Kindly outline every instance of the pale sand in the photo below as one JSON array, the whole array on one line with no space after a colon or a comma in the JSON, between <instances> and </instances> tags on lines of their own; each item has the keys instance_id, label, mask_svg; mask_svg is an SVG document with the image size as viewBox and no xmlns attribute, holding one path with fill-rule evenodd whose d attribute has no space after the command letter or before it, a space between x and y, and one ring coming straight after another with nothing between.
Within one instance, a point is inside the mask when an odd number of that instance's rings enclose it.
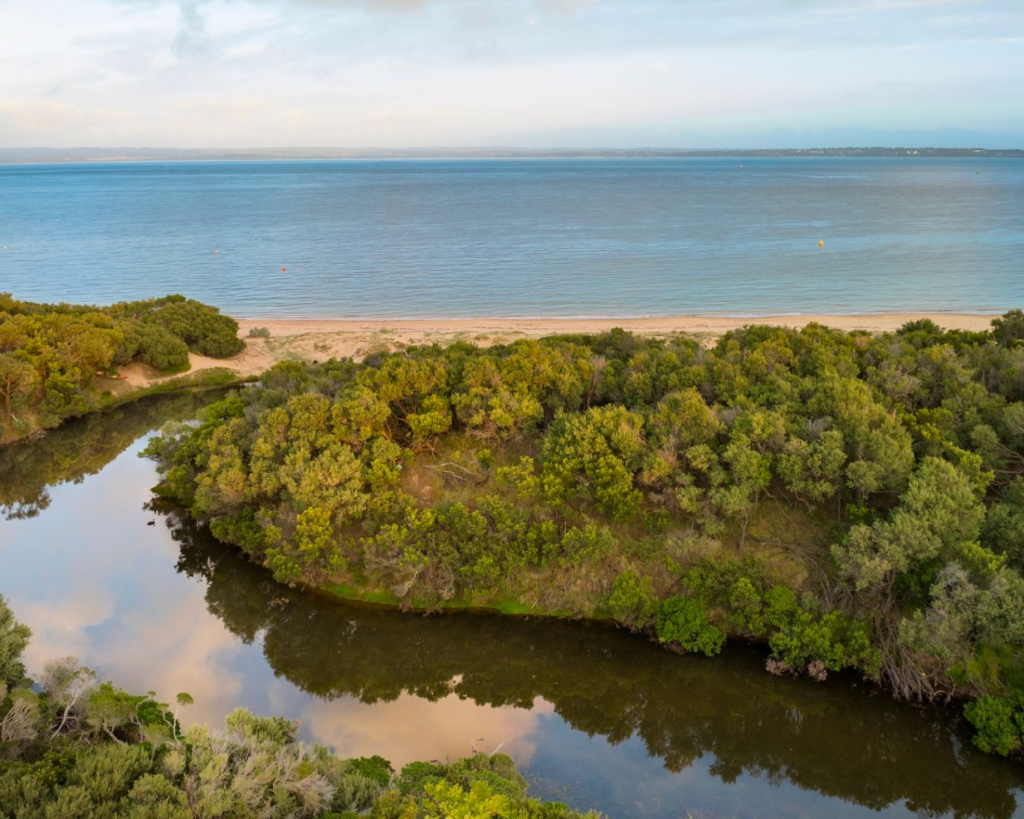
<instances>
[{"instance_id":1,"label":"pale sand","mask_svg":"<svg viewBox=\"0 0 1024 819\"><path fill-rule=\"evenodd\" d=\"M408 346L438 343L444 345L457 340L486 345L559 334L590 334L620 328L645 336L662 337L680 334L691 335L709 343L730 330L749 325L769 325L800 328L810 323L817 323L842 330L893 331L909 321L928 318L944 328L980 331L990 329L991 315L903 313L870 315L811 315L745 318L687 316L659 318L620 319L488 319L358 320L239 320L240 336L246 340L247 348L235 358L223 360L191 355L192 371L221 367L232 369L242 377L257 375L278 361L287 360L317 361L345 357L360 358L372 352L403 349ZM121 369L131 387L143 387L165 380L140 364ZM246 337L252 327L266 327L272 335L269 339L251 339Z\"/></svg>"}]
</instances>

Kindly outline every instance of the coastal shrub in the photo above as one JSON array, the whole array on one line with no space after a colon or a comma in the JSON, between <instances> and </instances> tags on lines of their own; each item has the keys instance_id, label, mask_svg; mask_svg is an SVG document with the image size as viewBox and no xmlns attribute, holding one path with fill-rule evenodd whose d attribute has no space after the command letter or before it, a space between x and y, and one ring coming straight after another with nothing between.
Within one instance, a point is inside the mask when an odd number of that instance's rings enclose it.
<instances>
[{"instance_id":1,"label":"coastal shrub","mask_svg":"<svg viewBox=\"0 0 1024 819\"><path fill-rule=\"evenodd\" d=\"M731 630L756 638L765 638L768 625L765 614L769 585L764 575L765 569L762 563L750 556L741 560L708 560L689 570L684 576L685 585L708 604L724 612Z\"/></svg>"},{"instance_id":2,"label":"coastal shrub","mask_svg":"<svg viewBox=\"0 0 1024 819\"><path fill-rule=\"evenodd\" d=\"M999 344L1007 346L1024 341L1024 312L1020 309L1015 309L1007 312L1001 317L992 320L993 334Z\"/></svg>"},{"instance_id":3,"label":"coastal shrub","mask_svg":"<svg viewBox=\"0 0 1024 819\"><path fill-rule=\"evenodd\" d=\"M871 672L877 670L879 659L865 624L847 617L838 611L821 613L813 600L806 598L802 600L789 588L775 585L766 595L765 618L770 630L769 643L773 658L783 663L791 670L804 670L817 663L822 670L837 671L847 667L859 668ZM823 677L820 670L815 676Z\"/></svg>"},{"instance_id":4,"label":"coastal shrub","mask_svg":"<svg viewBox=\"0 0 1024 819\"><path fill-rule=\"evenodd\" d=\"M0 302L0 443L42 428L52 428L106 404L104 396L112 392L96 379L113 375L115 369L137 360L166 373L188 370L188 349L208 355L229 356L239 352L244 345L237 337L237 323L214 308L179 296L101 307L68 304L52 305L18 301L6 295Z\"/></svg>"},{"instance_id":5,"label":"coastal shrub","mask_svg":"<svg viewBox=\"0 0 1024 819\"><path fill-rule=\"evenodd\" d=\"M282 542L280 538L272 535L271 540L282 544L267 549L267 564L278 581L284 583L295 583L305 576L316 584L340 573L345 568L345 560L337 548L335 532L330 513L321 507L312 506L297 514L294 539Z\"/></svg>"},{"instance_id":6,"label":"coastal shrub","mask_svg":"<svg viewBox=\"0 0 1024 819\"><path fill-rule=\"evenodd\" d=\"M238 326L235 320L220 313L219 309L191 300L169 302L144 314L142 321L162 327L186 344L189 349L202 355L218 358L231 357L244 349L244 342L238 338Z\"/></svg>"},{"instance_id":7,"label":"coastal shrub","mask_svg":"<svg viewBox=\"0 0 1024 819\"><path fill-rule=\"evenodd\" d=\"M581 414L563 413L557 417L548 432L543 445L541 485L547 500L553 503L576 500L594 500L613 520L624 521L635 516L643 496L634 486L634 477L641 467L644 448L642 433L643 419L622 407L608 406L595 408Z\"/></svg>"},{"instance_id":8,"label":"coastal shrub","mask_svg":"<svg viewBox=\"0 0 1024 819\"><path fill-rule=\"evenodd\" d=\"M993 552L1005 556L1009 564L1020 570L1024 568L1024 479L1016 478L1004 491L998 502L988 507L980 536L981 544Z\"/></svg>"},{"instance_id":9,"label":"coastal shrub","mask_svg":"<svg viewBox=\"0 0 1024 819\"><path fill-rule=\"evenodd\" d=\"M351 764L354 771L367 778L377 782L381 785L387 785L394 775L394 769L390 761L378 755L368 757L361 757L351 760Z\"/></svg>"},{"instance_id":10,"label":"coastal shrub","mask_svg":"<svg viewBox=\"0 0 1024 819\"><path fill-rule=\"evenodd\" d=\"M265 327L251 327L247 334L247 338L258 338L267 339L271 337L271 331Z\"/></svg>"},{"instance_id":11,"label":"coastal shrub","mask_svg":"<svg viewBox=\"0 0 1024 819\"><path fill-rule=\"evenodd\" d=\"M150 324L139 324L136 355L142 362L159 370L170 372L179 372L189 370L188 345L162 326Z\"/></svg>"},{"instance_id":12,"label":"coastal shrub","mask_svg":"<svg viewBox=\"0 0 1024 819\"><path fill-rule=\"evenodd\" d=\"M616 620L633 631L642 631L651 626L658 614L660 602L649 577L640 577L633 571L627 571L620 574L614 581L612 591L607 600L606 606Z\"/></svg>"},{"instance_id":13,"label":"coastal shrub","mask_svg":"<svg viewBox=\"0 0 1024 819\"><path fill-rule=\"evenodd\" d=\"M975 745L984 752L1007 756L1019 754L1024 746L1024 692L1018 690L1005 697L985 695L964 707L965 718L975 727L977 732L973 740Z\"/></svg>"},{"instance_id":14,"label":"coastal shrub","mask_svg":"<svg viewBox=\"0 0 1024 819\"><path fill-rule=\"evenodd\" d=\"M655 630L659 641L684 652L701 653L707 656L713 656L721 652L726 640L725 634L710 622L703 604L698 599L681 596L669 597L661 603L655 624Z\"/></svg>"}]
</instances>

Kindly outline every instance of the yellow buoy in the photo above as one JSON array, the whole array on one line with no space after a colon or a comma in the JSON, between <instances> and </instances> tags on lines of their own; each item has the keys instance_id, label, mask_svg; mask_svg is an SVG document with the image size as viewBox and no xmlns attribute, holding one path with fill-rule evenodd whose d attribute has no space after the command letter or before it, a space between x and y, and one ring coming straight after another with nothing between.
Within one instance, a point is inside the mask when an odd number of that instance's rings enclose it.
<instances>
[{"instance_id":1,"label":"yellow buoy","mask_svg":"<svg viewBox=\"0 0 1024 819\"><path fill-rule=\"evenodd\" d=\"M819 240L819 247L822 248L824 247L824 242L823 240Z\"/></svg>"}]
</instances>

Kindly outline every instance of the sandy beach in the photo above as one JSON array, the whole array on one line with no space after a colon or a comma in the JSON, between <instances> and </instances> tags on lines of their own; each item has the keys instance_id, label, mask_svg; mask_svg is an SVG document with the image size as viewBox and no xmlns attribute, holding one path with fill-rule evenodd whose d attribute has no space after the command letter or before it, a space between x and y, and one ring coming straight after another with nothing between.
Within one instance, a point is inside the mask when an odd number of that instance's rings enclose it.
<instances>
[{"instance_id":1,"label":"sandy beach","mask_svg":"<svg viewBox=\"0 0 1024 819\"><path fill-rule=\"evenodd\" d=\"M246 349L235 358L223 360L191 355L192 371L221 367L232 369L241 376L257 375L280 360L322 361L331 358L350 357L359 358L374 352L399 350L409 346L464 341L484 345L507 343L520 338L538 338L557 334L594 333L620 328L642 335L661 337L680 334L694 336L709 344L730 330L749 325L770 325L797 328L816 323L844 330L893 331L909 321L927 318L946 328L981 331L989 329L993 316L976 314L893 313L869 315L809 315L765 317L713 317L691 316L622 319L504 319L500 318L376 320L239 319L240 335L247 343ZM157 383L162 379L140 364L122 370L132 387ZM257 326L270 331L270 338L248 338L249 331Z\"/></svg>"}]
</instances>

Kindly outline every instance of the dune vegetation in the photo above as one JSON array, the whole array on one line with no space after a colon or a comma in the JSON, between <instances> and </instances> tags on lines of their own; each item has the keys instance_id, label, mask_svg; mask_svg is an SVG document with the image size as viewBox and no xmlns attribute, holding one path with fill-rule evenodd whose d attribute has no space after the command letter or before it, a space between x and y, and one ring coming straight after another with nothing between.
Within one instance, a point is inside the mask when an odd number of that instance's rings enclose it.
<instances>
[{"instance_id":1,"label":"dune vegetation","mask_svg":"<svg viewBox=\"0 0 1024 819\"><path fill-rule=\"evenodd\" d=\"M245 347L237 335L238 324L214 308L177 295L137 302L125 302L106 307L62 304L51 305L17 301L8 294L0 294L0 443L30 435L39 430L53 428L69 418L76 417L124 398L115 394L117 368L139 361L168 376L189 370L189 351L216 358L232 357ZM178 386L238 381L222 372L212 372Z\"/></svg>"}]
</instances>

